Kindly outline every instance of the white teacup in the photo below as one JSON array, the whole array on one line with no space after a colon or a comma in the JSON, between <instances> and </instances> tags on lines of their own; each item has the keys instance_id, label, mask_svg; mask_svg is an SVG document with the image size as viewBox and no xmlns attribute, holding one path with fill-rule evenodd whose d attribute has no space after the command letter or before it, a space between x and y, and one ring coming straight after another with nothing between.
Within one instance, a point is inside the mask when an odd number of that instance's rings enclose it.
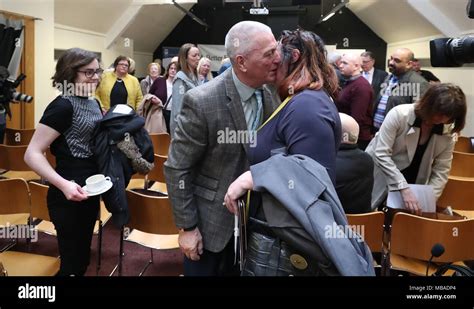
<instances>
[{"instance_id":1,"label":"white teacup","mask_svg":"<svg viewBox=\"0 0 474 309\"><path fill-rule=\"evenodd\" d=\"M90 176L90 177L86 179L86 190L91 193L96 192L103 190L106 186L108 181L112 180L111 179L108 175L107 177L102 174L98 174L96 175Z\"/></svg>"}]
</instances>

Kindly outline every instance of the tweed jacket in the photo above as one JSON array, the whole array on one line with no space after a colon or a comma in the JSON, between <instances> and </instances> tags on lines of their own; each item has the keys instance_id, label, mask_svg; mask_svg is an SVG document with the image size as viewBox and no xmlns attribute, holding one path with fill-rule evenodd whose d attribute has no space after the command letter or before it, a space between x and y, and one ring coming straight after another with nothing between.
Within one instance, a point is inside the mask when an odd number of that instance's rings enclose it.
<instances>
[{"instance_id":1,"label":"tweed jacket","mask_svg":"<svg viewBox=\"0 0 474 309\"><path fill-rule=\"evenodd\" d=\"M187 228L197 225L203 238L204 248L212 252L221 252L233 234L234 222L234 217L223 204L224 197L230 184L240 175L249 168L247 153L249 145L248 140L242 140L248 132L241 100L233 81L232 70L227 70L221 75L207 83L188 91L184 96L182 110L177 116L175 130L168 156L164 169L169 196L171 200L176 225L180 228ZM268 87L264 87L264 120L270 116L274 109L277 101Z\"/></svg>"},{"instance_id":2,"label":"tweed jacket","mask_svg":"<svg viewBox=\"0 0 474 309\"><path fill-rule=\"evenodd\" d=\"M414 110L415 104L407 104L394 107L388 114L383 122L380 130L368 146L366 152L370 154L374 161L374 185L372 195L372 208L376 207L382 202L386 195L387 191L396 191L409 187L401 171L409 166L412 161L417 148L421 128L413 127L416 118ZM453 156L454 142L452 133L443 133L443 135L433 134L430 139L422 159L416 181L416 184L427 184L433 186L436 198L439 198L447 182Z\"/></svg>"}]
</instances>

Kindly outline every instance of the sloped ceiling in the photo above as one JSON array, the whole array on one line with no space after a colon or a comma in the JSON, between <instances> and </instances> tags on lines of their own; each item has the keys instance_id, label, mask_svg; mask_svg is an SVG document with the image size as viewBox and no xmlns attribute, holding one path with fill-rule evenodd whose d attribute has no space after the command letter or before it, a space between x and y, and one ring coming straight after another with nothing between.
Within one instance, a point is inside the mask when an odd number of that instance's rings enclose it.
<instances>
[{"instance_id":1,"label":"sloped ceiling","mask_svg":"<svg viewBox=\"0 0 474 309\"><path fill-rule=\"evenodd\" d=\"M436 6L452 21L453 21L460 30L464 32L469 32L474 30L474 19L469 19L466 12L466 8L468 0L430 0Z\"/></svg>"},{"instance_id":2,"label":"sloped ceiling","mask_svg":"<svg viewBox=\"0 0 474 309\"><path fill-rule=\"evenodd\" d=\"M148 52L153 52L156 48L168 35L181 20L186 15L173 5L167 4L161 5L146 5L142 7L135 20L122 35L125 37L133 38L135 51ZM180 5L189 10L194 5L191 3L184 3Z\"/></svg>"},{"instance_id":3,"label":"sloped ceiling","mask_svg":"<svg viewBox=\"0 0 474 309\"><path fill-rule=\"evenodd\" d=\"M152 53L156 48L174 28L185 15L171 4L171 0L55 0L55 22L60 24L106 34L111 31L114 24L133 3L139 3L144 5L135 17L125 29L122 35L133 39L135 51ZM348 7L354 13L387 43L391 43L441 34L438 28L432 25L439 21L431 21L421 15L405 0L350 0ZM474 19L467 19L466 10L467 0L411 0L429 2L442 12L462 32L474 32ZM189 10L198 0L177 0L181 5Z\"/></svg>"},{"instance_id":4,"label":"sloped ceiling","mask_svg":"<svg viewBox=\"0 0 474 309\"><path fill-rule=\"evenodd\" d=\"M129 6L132 2L132 0L55 0L55 4L54 8L55 12L55 23L61 24L86 30L102 33L107 33L114 23Z\"/></svg>"},{"instance_id":5,"label":"sloped ceiling","mask_svg":"<svg viewBox=\"0 0 474 309\"><path fill-rule=\"evenodd\" d=\"M132 4L144 4L133 20L126 28L121 36L130 38L134 40L134 49L135 51L152 53L181 20L186 15L168 1L164 0L83 0L55 0L55 23L105 34L112 30L113 25ZM183 7L189 10L198 1L194 0L178 0L177 2Z\"/></svg>"},{"instance_id":6,"label":"sloped ceiling","mask_svg":"<svg viewBox=\"0 0 474 309\"><path fill-rule=\"evenodd\" d=\"M388 43L397 42L435 35L439 35L440 31L432 25L440 21L426 19L421 15L409 4L407 0L350 0L348 7L355 14L375 32ZM431 3L462 31L474 31L474 20L467 17L466 10L467 0L414 0Z\"/></svg>"},{"instance_id":7,"label":"sloped ceiling","mask_svg":"<svg viewBox=\"0 0 474 309\"><path fill-rule=\"evenodd\" d=\"M388 43L407 40L439 34L439 31L428 21L420 15L408 4L406 0L350 0L348 7L355 14L365 23L378 35Z\"/></svg>"}]
</instances>

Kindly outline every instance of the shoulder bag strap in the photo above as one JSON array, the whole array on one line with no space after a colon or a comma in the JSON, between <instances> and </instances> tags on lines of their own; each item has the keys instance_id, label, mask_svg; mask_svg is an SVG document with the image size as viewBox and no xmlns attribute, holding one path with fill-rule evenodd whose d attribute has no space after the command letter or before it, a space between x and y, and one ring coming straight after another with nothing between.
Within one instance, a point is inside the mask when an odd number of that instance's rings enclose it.
<instances>
[{"instance_id":1,"label":"shoulder bag strap","mask_svg":"<svg viewBox=\"0 0 474 309\"><path fill-rule=\"evenodd\" d=\"M168 105L172 97L172 95L170 95L165 104L163 107L163 110L166 110L166 108Z\"/></svg>"}]
</instances>

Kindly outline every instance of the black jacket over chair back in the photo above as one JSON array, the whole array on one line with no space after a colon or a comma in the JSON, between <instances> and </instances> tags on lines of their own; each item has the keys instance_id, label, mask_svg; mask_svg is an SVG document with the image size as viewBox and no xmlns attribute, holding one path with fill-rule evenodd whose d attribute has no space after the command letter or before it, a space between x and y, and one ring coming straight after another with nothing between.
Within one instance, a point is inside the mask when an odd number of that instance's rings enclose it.
<instances>
[{"instance_id":1,"label":"black jacket over chair back","mask_svg":"<svg viewBox=\"0 0 474 309\"><path fill-rule=\"evenodd\" d=\"M97 125L93 134L92 149L97 161L99 172L110 177L113 184L112 188L102 195L103 200L108 211L112 213L112 218L115 225L120 227L127 223L129 219L129 213L125 190L134 172L131 161L126 156L117 146L117 143L132 136L142 156L145 160L151 163L154 161L154 153L152 143L147 131L144 128L145 119L136 114L134 110L125 108L127 113L122 112L124 105L114 105Z\"/></svg>"}]
</instances>

